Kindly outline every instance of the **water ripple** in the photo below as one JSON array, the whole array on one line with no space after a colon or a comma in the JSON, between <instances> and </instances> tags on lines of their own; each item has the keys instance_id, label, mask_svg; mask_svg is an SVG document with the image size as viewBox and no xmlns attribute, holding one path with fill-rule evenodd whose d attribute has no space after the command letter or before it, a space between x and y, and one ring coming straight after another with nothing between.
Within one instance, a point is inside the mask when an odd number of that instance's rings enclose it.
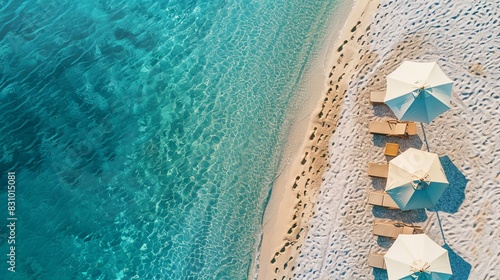
<instances>
[{"instance_id":1,"label":"water ripple","mask_svg":"<svg viewBox=\"0 0 500 280\"><path fill-rule=\"evenodd\" d=\"M329 6L297 1L163 1L139 0L45 1L8 1L0 14L0 107L1 111L0 128L3 153L0 157L0 170L15 168L18 175L19 217L24 221L18 232L20 254L30 257L20 262L16 278L21 279L242 279L246 278L259 232L263 208L278 164L283 143L280 132L287 106L292 97L304 65L322 28L316 21L324 21ZM304 45L303 39L311 36L313 40Z\"/></svg>"}]
</instances>

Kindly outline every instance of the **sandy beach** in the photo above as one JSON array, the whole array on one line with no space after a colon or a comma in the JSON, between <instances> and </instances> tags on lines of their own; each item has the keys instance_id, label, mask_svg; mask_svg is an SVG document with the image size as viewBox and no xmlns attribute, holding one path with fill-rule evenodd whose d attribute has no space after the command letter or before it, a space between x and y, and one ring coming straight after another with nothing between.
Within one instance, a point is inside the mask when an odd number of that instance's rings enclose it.
<instances>
[{"instance_id":1,"label":"sandy beach","mask_svg":"<svg viewBox=\"0 0 500 280\"><path fill-rule=\"evenodd\" d=\"M258 279L387 279L386 271L367 266L367 258L370 252L385 253L394 241L390 239L372 235L371 230L374 219L394 220L418 225L436 242L448 250L455 279L494 279L500 263L498 240L500 235L498 207L500 200L500 149L497 142L500 137L500 82L500 40L497 33L500 4L489 1L451 1L431 3L430 2L378 1L357 1L346 22L331 58L331 71L326 82L327 86L311 118L304 141L295 158L276 181L263 223L263 234L258 265ZM368 130L368 121L394 117L392 112L385 104L374 105L369 102L370 91L385 91L385 76L395 69L405 60L436 61L453 82L452 108L427 125L419 126L416 136L401 138L371 135ZM386 162L392 158L384 156L383 151L386 142L399 143L401 152L411 147L423 150L427 149L439 155L450 184L435 209L405 211L393 210L367 205L368 191L384 189L385 179L372 179L367 174L368 162Z\"/></svg>"}]
</instances>

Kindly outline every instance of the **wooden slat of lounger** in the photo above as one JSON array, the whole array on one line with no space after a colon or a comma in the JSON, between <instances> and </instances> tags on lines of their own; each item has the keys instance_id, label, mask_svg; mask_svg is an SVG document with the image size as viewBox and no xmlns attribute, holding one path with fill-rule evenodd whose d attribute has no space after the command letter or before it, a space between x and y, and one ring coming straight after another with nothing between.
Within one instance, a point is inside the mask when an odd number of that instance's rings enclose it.
<instances>
[{"instance_id":1,"label":"wooden slat of lounger","mask_svg":"<svg viewBox=\"0 0 500 280\"><path fill-rule=\"evenodd\" d=\"M389 194L385 193L383 195L383 201L382 206L389 208L397 209L401 209L399 207Z\"/></svg>"},{"instance_id":2,"label":"wooden slat of lounger","mask_svg":"<svg viewBox=\"0 0 500 280\"><path fill-rule=\"evenodd\" d=\"M370 192L369 195L368 203L372 205L383 206L384 197L384 193L382 192Z\"/></svg>"},{"instance_id":3,"label":"wooden slat of lounger","mask_svg":"<svg viewBox=\"0 0 500 280\"><path fill-rule=\"evenodd\" d=\"M399 207L394 201L387 193L379 191L371 191L369 194L368 202L371 206L372 205L380 206L392 209L400 209Z\"/></svg>"},{"instance_id":4,"label":"wooden slat of lounger","mask_svg":"<svg viewBox=\"0 0 500 280\"><path fill-rule=\"evenodd\" d=\"M385 93L384 91L372 91L370 94L370 102L373 103L384 103Z\"/></svg>"},{"instance_id":5,"label":"wooden slat of lounger","mask_svg":"<svg viewBox=\"0 0 500 280\"><path fill-rule=\"evenodd\" d=\"M394 133L392 134L397 135L405 135L406 133L407 124L405 123L397 123L395 124Z\"/></svg>"},{"instance_id":6,"label":"wooden slat of lounger","mask_svg":"<svg viewBox=\"0 0 500 280\"><path fill-rule=\"evenodd\" d=\"M384 151L384 154L390 156L397 156L399 151L399 144L395 143L386 143Z\"/></svg>"},{"instance_id":7,"label":"wooden slat of lounger","mask_svg":"<svg viewBox=\"0 0 500 280\"><path fill-rule=\"evenodd\" d=\"M416 233L416 229L414 227L404 226L401 233L399 234L414 234Z\"/></svg>"},{"instance_id":8,"label":"wooden slat of lounger","mask_svg":"<svg viewBox=\"0 0 500 280\"><path fill-rule=\"evenodd\" d=\"M396 121L371 121L369 124L369 132L373 134L378 134L396 136L405 136L406 134L407 123L400 123Z\"/></svg>"},{"instance_id":9,"label":"wooden slat of lounger","mask_svg":"<svg viewBox=\"0 0 500 280\"><path fill-rule=\"evenodd\" d=\"M368 170L368 175L373 177L386 178L387 178L388 174L388 164L369 163Z\"/></svg>"},{"instance_id":10,"label":"wooden slat of lounger","mask_svg":"<svg viewBox=\"0 0 500 280\"><path fill-rule=\"evenodd\" d=\"M391 120L387 121L371 121L369 124L369 132L373 134L378 134L394 136L400 136L415 135L417 134L416 123L414 122L399 122L396 120Z\"/></svg>"},{"instance_id":11,"label":"wooden slat of lounger","mask_svg":"<svg viewBox=\"0 0 500 280\"><path fill-rule=\"evenodd\" d=\"M399 222L395 222L376 220L373 224L372 232L374 235L388 237L394 239L396 239L399 234L415 234L423 232L421 228L417 226L413 226L404 224Z\"/></svg>"},{"instance_id":12,"label":"wooden slat of lounger","mask_svg":"<svg viewBox=\"0 0 500 280\"><path fill-rule=\"evenodd\" d=\"M377 134L381 134L385 135L394 134L394 132L390 124L386 121L371 121L369 124L369 129L370 133Z\"/></svg>"},{"instance_id":13,"label":"wooden slat of lounger","mask_svg":"<svg viewBox=\"0 0 500 280\"><path fill-rule=\"evenodd\" d=\"M376 222L373 224L373 228L372 233L375 235L379 236L388 237L394 239L403 231L403 227L398 227L393 224L394 223L386 222Z\"/></svg>"},{"instance_id":14,"label":"wooden slat of lounger","mask_svg":"<svg viewBox=\"0 0 500 280\"><path fill-rule=\"evenodd\" d=\"M419 226L414 226L404 225L400 223L387 222L381 221L375 221L373 225L373 229L372 231L374 235L388 237L392 239L396 239L399 234L412 234L421 233L422 231Z\"/></svg>"},{"instance_id":15,"label":"wooden slat of lounger","mask_svg":"<svg viewBox=\"0 0 500 280\"><path fill-rule=\"evenodd\" d=\"M416 123L412 122L409 122L407 126L406 131L408 135L416 135L417 133L416 128L417 130Z\"/></svg>"},{"instance_id":16,"label":"wooden slat of lounger","mask_svg":"<svg viewBox=\"0 0 500 280\"><path fill-rule=\"evenodd\" d=\"M383 269L386 269L385 261L384 259L384 255L382 254L370 253L369 257L368 258L368 265L372 267Z\"/></svg>"}]
</instances>

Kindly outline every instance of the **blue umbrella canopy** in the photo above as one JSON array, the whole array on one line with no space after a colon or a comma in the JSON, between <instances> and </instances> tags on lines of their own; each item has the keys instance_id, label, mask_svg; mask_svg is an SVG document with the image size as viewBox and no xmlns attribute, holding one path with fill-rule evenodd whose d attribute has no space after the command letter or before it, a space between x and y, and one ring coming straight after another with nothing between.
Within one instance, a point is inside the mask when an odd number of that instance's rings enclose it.
<instances>
[{"instance_id":1,"label":"blue umbrella canopy","mask_svg":"<svg viewBox=\"0 0 500 280\"><path fill-rule=\"evenodd\" d=\"M398 119L408 121L413 121L429 123L436 117L450 108L450 101L453 82L446 76L436 62L421 62L405 61L393 72L387 76L387 91L385 96L384 103L388 105L395 114Z\"/></svg>"},{"instance_id":2,"label":"blue umbrella canopy","mask_svg":"<svg viewBox=\"0 0 500 280\"><path fill-rule=\"evenodd\" d=\"M391 197L401 210L408 210L428 208L434 207L449 184L437 154L410 148L389 162L389 166L387 182L385 190Z\"/></svg>"},{"instance_id":3,"label":"blue umbrella canopy","mask_svg":"<svg viewBox=\"0 0 500 280\"><path fill-rule=\"evenodd\" d=\"M425 234L418 234L414 235L404 234L400 234L394 243L385 255L384 258L387 269L389 280L449 280L452 276L452 271L448 251L437 244Z\"/></svg>"}]
</instances>

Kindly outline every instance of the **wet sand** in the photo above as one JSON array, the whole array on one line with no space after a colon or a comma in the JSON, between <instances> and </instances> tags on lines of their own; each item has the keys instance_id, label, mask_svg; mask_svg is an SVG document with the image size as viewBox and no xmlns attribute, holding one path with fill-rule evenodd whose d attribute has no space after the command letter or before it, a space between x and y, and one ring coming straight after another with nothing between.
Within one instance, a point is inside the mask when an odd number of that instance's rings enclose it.
<instances>
[{"instance_id":1,"label":"wet sand","mask_svg":"<svg viewBox=\"0 0 500 280\"><path fill-rule=\"evenodd\" d=\"M287 279L293 276L296 265L296 261L301 251L301 246L309 226L309 220L315 213L316 199L320 191L324 171L328 167L329 153L328 149L330 138L342 117L339 113L350 82L356 70L360 67L363 56L358 53L359 46L366 44L365 33L369 26L376 10L379 1L357 1L351 11L345 23L328 63L330 71L326 81L326 85L316 108L308 119L307 128L307 136L300 148L295 151L295 156L277 179L274 185L270 201L266 209L263 225L263 234L259 258L258 279Z\"/></svg>"}]
</instances>

